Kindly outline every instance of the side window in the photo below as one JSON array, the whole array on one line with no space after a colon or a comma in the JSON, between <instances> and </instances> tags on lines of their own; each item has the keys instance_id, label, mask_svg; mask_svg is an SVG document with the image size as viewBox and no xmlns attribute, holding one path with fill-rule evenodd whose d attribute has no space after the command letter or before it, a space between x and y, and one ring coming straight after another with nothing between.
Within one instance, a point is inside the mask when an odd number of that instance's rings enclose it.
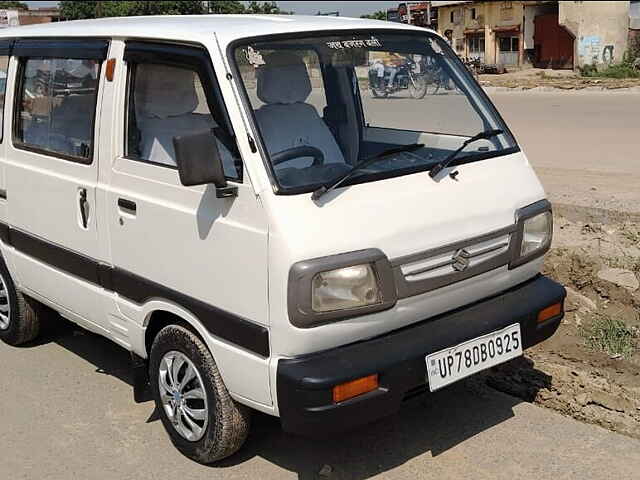
<instances>
[{"instance_id":1,"label":"side window","mask_svg":"<svg viewBox=\"0 0 640 480\"><path fill-rule=\"evenodd\" d=\"M176 163L173 138L180 135L208 129L214 129L218 126L211 112L199 73L192 69L153 63L131 63L129 68L126 146L126 157L132 159L175 168ZM218 140L217 144L221 156L226 177L232 180L239 180L241 175L240 160L234 156L224 144Z\"/></svg>"},{"instance_id":2,"label":"side window","mask_svg":"<svg viewBox=\"0 0 640 480\"><path fill-rule=\"evenodd\" d=\"M5 55L0 56L0 143L3 138L4 117L4 113L5 95L7 83L8 73L8 69L9 57Z\"/></svg>"},{"instance_id":3,"label":"side window","mask_svg":"<svg viewBox=\"0 0 640 480\"><path fill-rule=\"evenodd\" d=\"M20 75L20 89L17 95L16 142L19 147L36 150L85 163L91 163L93 148L93 137L100 69L100 62L96 60L49 58L23 58L21 62Z\"/></svg>"}]
</instances>

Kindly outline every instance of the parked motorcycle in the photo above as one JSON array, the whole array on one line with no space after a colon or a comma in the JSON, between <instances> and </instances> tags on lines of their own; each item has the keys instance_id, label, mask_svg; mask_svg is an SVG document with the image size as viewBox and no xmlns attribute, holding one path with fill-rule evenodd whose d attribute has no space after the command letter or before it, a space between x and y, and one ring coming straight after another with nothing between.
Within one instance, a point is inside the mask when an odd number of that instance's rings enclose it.
<instances>
[{"instance_id":1,"label":"parked motorcycle","mask_svg":"<svg viewBox=\"0 0 640 480\"><path fill-rule=\"evenodd\" d=\"M398 71L391 86L389 86L390 73L385 68L384 76L380 77L376 68L369 69L369 86L372 96L376 98L385 98L392 94L405 90L408 90L412 98L417 99L423 99L428 92L429 86L427 77L421 69L419 64L406 57L406 62L398 67Z\"/></svg>"}]
</instances>

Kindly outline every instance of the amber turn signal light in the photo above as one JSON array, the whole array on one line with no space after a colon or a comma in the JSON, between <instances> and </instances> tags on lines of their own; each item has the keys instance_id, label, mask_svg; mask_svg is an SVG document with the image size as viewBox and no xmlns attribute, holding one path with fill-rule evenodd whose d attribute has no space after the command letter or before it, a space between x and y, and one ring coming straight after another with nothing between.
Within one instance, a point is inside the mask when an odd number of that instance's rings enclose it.
<instances>
[{"instance_id":1,"label":"amber turn signal light","mask_svg":"<svg viewBox=\"0 0 640 480\"><path fill-rule=\"evenodd\" d=\"M377 389L379 384L378 381L378 374L360 378L355 380L338 385L333 388L333 400L335 404L358 396Z\"/></svg>"},{"instance_id":2,"label":"amber turn signal light","mask_svg":"<svg viewBox=\"0 0 640 480\"><path fill-rule=\"evenodd\" d=\"M542 323L548 320L561 314L563 309L562 301L548 307L540 311L537 318L538 323Z\"/></svg>"},{"instance_id":3,"label":"amber turn signal light","mask_svg":"<svg viewBox=\"0 0 640 480\"><path fill-rule=\"evenodd\" d=\"M116 64L116 59L112 58L107 61L106 70L106 79L110 82L114 81L114 76Z\"/></svg>"}]
</instances>

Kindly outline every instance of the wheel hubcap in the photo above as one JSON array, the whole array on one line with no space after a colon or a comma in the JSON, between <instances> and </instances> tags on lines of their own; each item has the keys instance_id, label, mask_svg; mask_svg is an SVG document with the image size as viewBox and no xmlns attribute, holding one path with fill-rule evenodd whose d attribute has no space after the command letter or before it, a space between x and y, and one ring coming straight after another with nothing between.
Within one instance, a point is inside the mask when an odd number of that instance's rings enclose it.
<instances>
[{"instance_id":1,"label":"wheel hubcap","mask_svg":"<svg viewBox=\"0 0 640 480\"><path fill-rule=\"evenodd\" d=\"M7 330L9 327L11 310L10 307L10 301L8 288L4 279L0 274L0 330Z\"/></svg>"},{"instance_id":2,"label":"wheel hubcap","mask_svg":"<svg viewBox=\"0 0 640 480\"><path fill-rule=\"evenodd\" d=\"M159 374L159 387L161 400L165 413L176 431L186 440L194 442L200 440L204 435L208 423L209 415L207 398L202 379L200 374L193 363L183 353L173 351L165 354L160 363Z\"/></svg>"}]
</instances>

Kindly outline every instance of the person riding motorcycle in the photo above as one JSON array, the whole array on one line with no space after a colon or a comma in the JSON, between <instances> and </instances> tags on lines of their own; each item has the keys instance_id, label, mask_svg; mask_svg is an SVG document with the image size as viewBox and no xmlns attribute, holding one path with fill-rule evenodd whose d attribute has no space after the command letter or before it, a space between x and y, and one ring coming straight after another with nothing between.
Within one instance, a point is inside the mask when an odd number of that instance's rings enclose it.
<instances>
[{"instance_id":1,"label":"person riding motorcycle","mask_svg":"<svg viewBox=\"0 0 640 480\"><path fill-rule=\"evenodd\" d=\"M405 58L394 52L385 52L380 58L376 59L374 63L371 67L377 74L380 88L382 88L385 74L389 74L386 89L389 92L393 90L395 78L401 66L407 63Z\"/></svg>"}]
</instances>

